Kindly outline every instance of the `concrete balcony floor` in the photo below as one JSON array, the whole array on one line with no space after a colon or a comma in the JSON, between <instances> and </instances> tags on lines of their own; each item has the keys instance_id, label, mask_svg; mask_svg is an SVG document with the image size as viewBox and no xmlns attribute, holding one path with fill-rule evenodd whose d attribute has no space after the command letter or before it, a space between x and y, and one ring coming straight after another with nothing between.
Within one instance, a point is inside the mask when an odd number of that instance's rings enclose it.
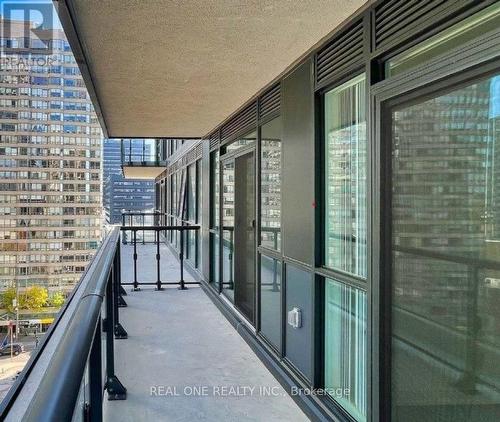
<instances>
[{"instance_id":1,"label":"concrete balcony floor","mask_svg":"<svg viewBox=\"0 0 500 422\"><path fill-rule=\"evenodd\" d=\"M144 287L140 292L134 292L127 286L127 308L120 308L120 321L128 333L129 339L115 341L116 374L128 390L127 401L106 401L104 407L104 417L106 421L137 421L141 420L164 421L306 421L307 417L280 385L206 295L200 287L192 286L183 292L172 286L160 292L154 290L154 286ZM139 271L145 281L155 281L155 248L151 245L138 245ZM178 263L166 248L162 246L162 272L169 281L178 280ZM132 273L132 246L122 246L122 280L130 280ZM186 280L193 278L186 274Z\"/></svg>"}]
</instances>

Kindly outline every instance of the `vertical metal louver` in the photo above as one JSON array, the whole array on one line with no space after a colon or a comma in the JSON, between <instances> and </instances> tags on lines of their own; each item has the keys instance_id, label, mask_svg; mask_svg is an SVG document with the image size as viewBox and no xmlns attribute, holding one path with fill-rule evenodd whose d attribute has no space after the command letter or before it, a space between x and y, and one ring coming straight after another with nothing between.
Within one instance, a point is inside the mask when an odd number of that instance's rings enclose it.
<instances>
[{"instance_id":1,"label":"vertical metal louver","mask_svg":"<svg viewBox=\"0 0 500 422\"><path fill-rule=\"evenodd\" d=\"M363 26L362 21L359 21L347 30L343 32L332 41L316 55L316 88L321 87L364 61L363 52L364 54Z\"/></svg>"},{"instance_id":2,"label":"vertical metal louver","mask_svg":"<svg viewBox=\"0 0 500 422\"><path fill-rule=\"evenodd\" d=\"M243 133L247 130L249 130L256 127L257 123L257 103L258 102L254 101L237 114L225 124L221 127L221 143L227 142L236 136Z\"/></svg>"},{"instance_id":3,"label":"vertical metal louver","mask_svg":"<svg viewBox=\"0 0 500 422\"><path fill-rule=\"evenodd\" d=\"M446 19L449 19L450 14L466 9L475 4L480 3L476 0L422 0L418 1L398 0L391 0L382 3L375 7L375 49L385 48L401 42Z\"/></svg>"},{"instance_id":4,"label":"vertical metal louver","mask_svg":"<svg viewBox=\"0 0 500 422\"><path fill-rule=\"evenodd\" d=\"M262 95L259 101L259 119L262 119L272 115L276 115L280 113L281 99L281 85L282 84L278 83L268 91Z\"/></svg>"}]
</instances>

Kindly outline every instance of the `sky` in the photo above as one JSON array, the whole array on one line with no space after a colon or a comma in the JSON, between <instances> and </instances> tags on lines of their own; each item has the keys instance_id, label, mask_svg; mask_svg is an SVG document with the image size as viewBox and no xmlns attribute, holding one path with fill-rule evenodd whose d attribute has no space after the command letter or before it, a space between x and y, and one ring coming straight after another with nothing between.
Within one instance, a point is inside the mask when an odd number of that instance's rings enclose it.
<instances>
[{"instance_id":1,"label":"sky","mask_svg":"<svg viewBox=\"0 0 500 422\"><path fill-rule=\"evenodd\" d=\"M25 11L21 9L16 10L18 7L23 8L29 11L29 15L26 19L39 23L43 23L44 27L48 29L52 28L61 29L62 27L60 23L56 12L53 6L52 1L48 0L0 0L0 14L2 17L17 20L25 20ZM37 5L50 5L52 12L52 22L43 22L43 14L37 10ZM10 8L11 10L10 16L5 15Z\"/></svg>"}]
</instances>

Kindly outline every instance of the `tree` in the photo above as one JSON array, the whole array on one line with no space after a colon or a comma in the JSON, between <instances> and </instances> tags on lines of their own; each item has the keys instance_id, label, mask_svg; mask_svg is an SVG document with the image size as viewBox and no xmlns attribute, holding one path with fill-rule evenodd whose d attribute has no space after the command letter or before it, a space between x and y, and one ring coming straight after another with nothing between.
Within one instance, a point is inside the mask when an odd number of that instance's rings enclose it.
<instances>
[{"instance_id":1,"label":"tree","mask_svg":"<svg viewBox=\"0 0 500 422\"><path fill-rule=\"evenodd\" d=\"M26 290L20 298L20 303L22 308L32 310L37 310L45 306L48 300L48 294L47 289L40 286L32 286Z\"/></svg>"},{"instance_id":2,"label":"tree","mask_svg":"<svg viewBox=\"0 0 500 422\"><path fill-rule=\"evenodd\" d=\"M9 288L7 289L1 293L1 297L2 307L6 309L10 312L14 312L13 300L16 299L16 289L14 288Z\"/></svg>"},{"instance_id":3,"label":"tree","mask_svg":"<svg viewBox=\"0 0 500 422\"><path fill-rule=\"evenodd\" d=\"M57 292L53 294L50 300L50 304L55 307L60 307L64 304L65 298L65 297L62 292Z\"/></svg>"}]
</instances>

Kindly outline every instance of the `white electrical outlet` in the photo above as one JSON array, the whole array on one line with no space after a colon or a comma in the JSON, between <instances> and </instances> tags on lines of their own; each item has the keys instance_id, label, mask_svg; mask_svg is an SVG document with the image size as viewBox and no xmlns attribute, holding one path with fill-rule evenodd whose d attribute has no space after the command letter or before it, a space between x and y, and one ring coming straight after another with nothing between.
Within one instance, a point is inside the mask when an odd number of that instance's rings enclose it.
<instances>
[{"instance_id":1,"label":"white electrical outlet","mask_svg":"<svg viewBox=\"0 0 500 422\"><path fill-rule=\"evenodd\" d=\"M297 308L299 307L294 307L293 309L288 312L287 320L289 325L296 329L300 328L302 325L302 314L301 309Z\"/></svg>"}]
</instances>

